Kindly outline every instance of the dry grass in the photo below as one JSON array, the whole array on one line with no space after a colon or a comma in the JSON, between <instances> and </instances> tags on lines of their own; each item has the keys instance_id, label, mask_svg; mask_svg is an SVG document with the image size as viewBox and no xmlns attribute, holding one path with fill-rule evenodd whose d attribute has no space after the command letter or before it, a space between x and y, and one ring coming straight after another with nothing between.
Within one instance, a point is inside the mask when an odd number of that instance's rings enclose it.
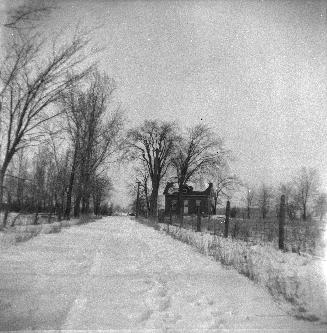
<instances>
[{"instance_id":1,"label":"dry grass","mask_svg":"<svg viewBox=\"0 0 327 333\"><path fill-rule=\"evenodd\" d=\"M326 221L318 221L313 219L309 221L287 220L285 228L285 247L287 251L297 253L304 252L312 255L323 256L327 245L324 236L326 225ZM229 235L234 238L254 244L259 244L266 243L272 245L278 250L278 243L279 223L277 217L270 217L263 219L258 217L250 219L231 218L229 222ZM213 216L209 217L201 218L201 231L213 234L214 233L219 236L223 236L225 225L225 218L222 216ZM190 230L196 230L196 216L185 216L183 220L183 228ZM173 216L173 225L180 226L179 222L175 216ZM169 217L165 217L165 222L168 223Z\"/></svg>"},{"instance_id":2,"label":"dry grass","mask_svg":"<svg viewBox=\"0 0 327 333\"><path fill-rule=\"evenodd\" d=\"M169 226L169 234L173 237L195 247L202 253L212 256L223 264L234 267L238 271L257 283L267 288L274 297L278 298L282 298L292 305L294 312L296 316L310 320L325 320L327 317L327 299L326 270L327 262L316 260L308 256L304 257L294 253L285 253L277 250L270 244L254 245L243 241L230 238L224 238L206 233L197 233L190 230L181 229L174 226ZM161 223L160 228L167 232L167 226Z\"/></svg>"},{"instance_id":3,"label":"dry grass","mask_svg":"<svg viewBox=\"0 0 327 333\"><path fill-rule=\"evenodd\" d=\"M48 223L49 220L47 216L40 215L38 220L38 224L34 225L34 214L26 214L10 213L8 216L7 227L2 231L0 231L0 247L5 248L30 239L40 234L47 234L56 233L60 232L63 227L68 227L76 225L88 223L94 221L93 217L89 215L85 215L80 218L75 218L70 220L58 221L52 223ZM14 222L14 226L10 226L13 224Z\"/></svg>"}]
</instances>

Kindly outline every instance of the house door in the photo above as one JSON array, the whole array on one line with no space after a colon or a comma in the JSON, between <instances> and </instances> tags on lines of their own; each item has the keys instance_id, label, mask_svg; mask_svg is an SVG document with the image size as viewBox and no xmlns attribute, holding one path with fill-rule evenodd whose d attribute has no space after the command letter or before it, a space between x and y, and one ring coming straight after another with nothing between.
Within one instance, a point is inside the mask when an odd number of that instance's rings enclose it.
<instances>
[{"instance_id":1,"label":"house door","mask_svg":"<svg viewBox=\"0 0 327 333\"><path fill-rule=\"evenodd\" d=\"M184 200L184 215L187 215L188 213L188 200Z\"/></svg>"}]
</instances>

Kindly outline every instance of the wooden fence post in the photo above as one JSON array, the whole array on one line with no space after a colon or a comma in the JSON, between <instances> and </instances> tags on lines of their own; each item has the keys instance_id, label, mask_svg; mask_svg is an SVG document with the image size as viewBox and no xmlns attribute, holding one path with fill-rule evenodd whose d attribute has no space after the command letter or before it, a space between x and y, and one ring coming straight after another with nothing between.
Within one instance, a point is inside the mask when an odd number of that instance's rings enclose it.
<instances>
[{"instance_id":1,"label":"wooden fence post","mask_svg":"<svg viewBox=\"0 0 327 333\"><path fill-rule=\"evenodd\" d=\"M229 228L229 224L230 208L230 201L227 201L225 217L225 224L224 237L227 238L228 236Z\"/></svg>"},{"instance_id":2,"label":"wooden fence post","mask_svg":"<svg viewBox=\"0 0 327 333\"><path fill-rule=\"evenodd\" d=\"M195 231L200 232L201 232L201 220L200 207L197 207L197 230Z\"/></svg>"},{"instance_id":3,"label":"wooden fence post","mask_svg":"<svg viewBox=\"0 0 327 333\"><path fill-rule=\"evenodd\" d=\"M284 244L285 228L286 209L285 196L286 195L282 195L281 198L280 204L279 221L279 248L280 250L284 250L285 248Z\"/></svg>"},{"instance_id":4,"label":"wooden fence post","mask_svg":"<svg viewBox=\"0 0 327 333\"><path fill-rule=\"evenodd\" d=\"M172 208L173 204L171 201L170 206L170 212L169 221L172 226Z\"/></svg>"},{"instance_id":5,"label":"wooden fence post","mask_svg":"<svg viewBox=\"0 0 327 333\"><path fill-rule=\"evenodd\" d=\"M169 213L169 219L167 219L167 233L169 233L169 224L172 224L172 202L170 202Z\"/></svg>"}]
</instances>

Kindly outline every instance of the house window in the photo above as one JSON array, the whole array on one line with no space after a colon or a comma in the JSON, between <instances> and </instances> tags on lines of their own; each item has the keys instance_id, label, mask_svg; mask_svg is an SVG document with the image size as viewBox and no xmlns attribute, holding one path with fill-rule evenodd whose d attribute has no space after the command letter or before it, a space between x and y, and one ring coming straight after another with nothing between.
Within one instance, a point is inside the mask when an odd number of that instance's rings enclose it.
<instances>
[{"instance_id":1,"label":"house window","mask_svg":"<svg viewBox=\"0 0 327 333\"><path fill-rule=\"evenodd\" d=\"M188 200L184 200L184 214L188 214Z\"/></svg>"},{"instance_id":2,"label":"house window","mask_svg":"<svg viewBox=\"0 0 327 333\"><path fill-rule=\"evenodd\" d=\"M172 199L171 204L172 211L176 211L177 207L177 200L173 200Z\"/></svg>"},{"instance_id":3,"label":"house window","mask_svg":"<svg viewBox=\"0 0 327 333\"><path fill-rule=\"evenodd\" d=\"M201 203L201 200L196 200L196 207L200 207Z\"/></svg>"}]
</instances>

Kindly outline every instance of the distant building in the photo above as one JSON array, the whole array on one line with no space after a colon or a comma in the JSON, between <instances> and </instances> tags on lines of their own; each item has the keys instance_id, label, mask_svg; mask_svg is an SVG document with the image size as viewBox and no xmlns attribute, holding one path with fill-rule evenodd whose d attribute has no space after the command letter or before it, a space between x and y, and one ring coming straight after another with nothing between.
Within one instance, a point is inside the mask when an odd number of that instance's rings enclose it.
<instances>
[{"instance_id":1,"label":"distant building","mask_svg":"<svg viewBox=\"0 0 327 333\"><path fill-rule=\"evenodd\" d=\"M209 182L209 185L207 189L203 191L194 191L192 186L184 185L182 189L183 210L183 214L186 215L197 214L197 210L200 209L200 213L205 215L209 215L213 213L214 209L214 195L213 184ZM171 214L177 214L178 194L178 189L175 183L167 183L166 187L163 193L165 196L165 215L169 215L171 210Z\"/></svg>"}]
</instances>

